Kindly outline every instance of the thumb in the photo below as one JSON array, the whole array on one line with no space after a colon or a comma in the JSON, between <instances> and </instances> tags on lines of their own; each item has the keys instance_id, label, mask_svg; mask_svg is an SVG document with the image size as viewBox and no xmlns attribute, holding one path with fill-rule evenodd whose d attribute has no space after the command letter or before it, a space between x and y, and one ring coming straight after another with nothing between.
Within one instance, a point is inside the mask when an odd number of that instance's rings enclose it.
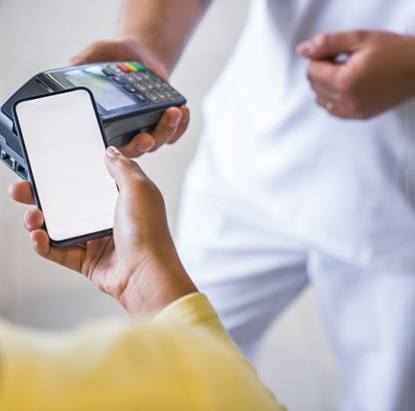
<instances>
[{"instance_id":1,"label":"thumb","mask_svg":"<svg viewBox=\"0 0 415 411\"><path fill-rule=\"evenodd\" d=\"M298 54L306 58L313 59L324 59L333 58L342 53L346 53L350 54L358 49L362 40L362 31L349 31L347 32L343 32L320 34L309 40L299 44L296 49Z\"/></svg>"},{"instance_id":2,"label":"thumb","mask_svg":"<svg viewBox=\"0 0 415 411\"><path fill-rule=\"evenodd\" d=\"M124 156L116 147L111 146L107 148L106 153L105 160L107 168L111 176L114 180L121 194L128 194L135 185L139 182L145 182L149 180L138 164Z\"/></svg>"}]
</instances>

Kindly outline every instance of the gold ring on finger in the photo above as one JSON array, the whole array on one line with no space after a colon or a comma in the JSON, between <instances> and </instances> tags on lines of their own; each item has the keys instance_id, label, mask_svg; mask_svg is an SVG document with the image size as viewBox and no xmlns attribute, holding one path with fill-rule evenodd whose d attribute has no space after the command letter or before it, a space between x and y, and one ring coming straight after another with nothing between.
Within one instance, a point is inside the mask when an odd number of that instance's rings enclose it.
<instances>
[{"instance_id":1,"label":"gold ring on finger","mask_svg":"<svg viewBox=\"0 0 415 411\"><path fill-rule=\"evenodd\" d=\"M327 102L327 103L325 107L328 112L331 113L334 111L334 107L335 107L333 102L331 101Z\"/></svg>"}]
</instances>

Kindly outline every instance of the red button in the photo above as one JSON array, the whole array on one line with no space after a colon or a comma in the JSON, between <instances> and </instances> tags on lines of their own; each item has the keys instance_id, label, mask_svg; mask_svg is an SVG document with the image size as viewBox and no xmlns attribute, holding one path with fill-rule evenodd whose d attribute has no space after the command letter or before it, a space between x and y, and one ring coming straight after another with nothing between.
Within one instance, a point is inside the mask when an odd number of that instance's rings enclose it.
<instances>
[{"instance_id":1,"label":"red button","mask_svg":"<svg viewBox=\"0 0 415 411\"><path fill-rule=\"evenodd\" d=\"M125 65L121 63L120 63L116 65L122 72L127 73L131 72L131 71L128 66Z\"/></svg>"}]
</instances>

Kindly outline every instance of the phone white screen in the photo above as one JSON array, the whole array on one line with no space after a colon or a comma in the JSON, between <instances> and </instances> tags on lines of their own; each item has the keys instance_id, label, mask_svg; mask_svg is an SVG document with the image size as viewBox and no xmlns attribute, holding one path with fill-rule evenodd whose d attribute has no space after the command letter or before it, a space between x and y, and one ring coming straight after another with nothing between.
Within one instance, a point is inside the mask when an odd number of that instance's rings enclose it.
<instances>
[{"instance_id":1,"label":"phone white screen","mask_svg":"<svg viewBox=\"0 0 415 411\"><path fill-rule=\"evenodd\" d=\"M51 240L60 241L88 235L112 228L115 208L118 193L114 182L107 171L104 158L105 148L101 132L90 95L85 89L72 91L21 102L16 107L16 113L32 174L33 181L44 217L47 230Z\"/></svg>"}]
</instances>

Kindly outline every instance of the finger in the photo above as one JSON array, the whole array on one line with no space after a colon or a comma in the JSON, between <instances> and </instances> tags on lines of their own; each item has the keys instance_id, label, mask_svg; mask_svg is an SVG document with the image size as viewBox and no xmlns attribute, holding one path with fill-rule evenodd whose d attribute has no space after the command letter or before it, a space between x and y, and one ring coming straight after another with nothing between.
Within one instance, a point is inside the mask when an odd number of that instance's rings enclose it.
<instances>
[{"instance_id":1,"label":"finger","mask_svg":"<svg viewBox=\"0 0 415 411\"><path fill-rule=\"evenodd\" d=\"M330 100L320 95L317 95L315 99L315 100L317 104L318 105L326 110L327 110L327 106ZM333 104L335 103L333 102L332 102Z\"/></svg>"},{"instance_id":2,"label":"finger","mask_svg":"<svg viewBox=\"0 0 415 411\"><path fill-rule=\"evenodd\" d=\"M29 182L27 181L23 181L14 184L9 187L9 194L10 196L14 201L22 203L31 205L35 203L31 186Z\"/></svg>"},{"instance_id":3,"label":"finger","mask_svg":"<svg viewBox=\"0 0 415 411\"><path fill-rule=\"evenodd\" d=\"M309 66L307 76L310 82L310 83L324 87L328 89L336 90L336 82L340 68L340 67L336 65L329 62L312 62Z\"/></svg>"},{"instance_id":4,"label":"finger","mask_svg":"<svg viewBox=\"0 0 415 411\"><path fill-rule=\"evenodd\" d=\"M148 133L139 133L126 145L119 149L126 157L132 158L136 158L149 151L153 151L169 140L174 136L182 117L182 113L181 109L175 107L171 107L164 112L155 129L152 134Z\"/></svg>"},{"instance_id":5,"label":"finger","mask_svg":"<svg viewBox=\"0 0 415 411\"><path fill-rule=\"evenodd\" d=\"M332 58L342 53L351 53L357 51L366 35L365 31L357 30L359 31L350 31L330 33L320 34L309 40L299 44L296 49L298 54L306 58L315 59L323 59Z\"/></svg>"},{"instance_id":6,"label":"finger","mask_svg":"<svg viewBox=\"0 0 415 411\"><path fill-rule=\"evenodd\" d=\"M184 134L188 127L190 120L190 113L189 109L185 106L182 106L180 109L182 113L182 117L174 135L168 142L169 144L173 144L174 143Z\"/></svg>"},{"instance_id":7,"label":"finger","mask_svg":"<svg viewBox=\"0 0 415 411\"><path fill-rule=\"evenodd\" d=\"M120 195L129 194L131 189L137 181L146 181L148 178L137 163L125 157L117 148L111 146L107 148L105 159L108 170L118 187Z\"/></svg>"},{"instance_id":8,"label":"finger","mask_svg":"<svg viewBox=\"0 0 415 411\"><path fill-rule=\"evenodd\" d=\"M316 101L317 105L321 107L325 110L327 114L334 115L336 115L335 111L338 111L338 107L337 107L335 102L328 99L320 95L317 95L316 97ZM332 104L332 108L330 109L328 109L330 103Z\"/></svg>"},{"instance_id":9,"label":"finger","mask_svg":"<svg viewBox=\"0 0 415 411\"><path fill-rule=\"evenodd\" d=\"M131 158L136 158L149 151L153 147L155 146L156 142L152 135L148 133L143 133L138 134L126 145L120 148L120 150L124 156Z\"/></svg>"},{"instance_id":10,"label":"finger","mask_svg":"<svg viewBox=\"0 0 415 411\"><path fill-rule=\"evenodd\" d=\"M25 227L30 232L37 229L40 229L44 223L44 219L43 214L39 209L33 209L26 212L24 217L24 221Z\"/></svg>"},{"instance_id":11,"label":"finger","mask_svg":"<svg viewBox=\"0 0 415 411\"><path fill-rule=\"evenodd\" d=\"M179 108L175 107L171 107L166 110L161 118L152 134L154 138L156 143L149 151L154 151L162 145L166 143L174 136L182 117L182 112Z\"/></svg>"},{"instance_id":12,"label":"finger","mask_svg":"<svg viewBox=\"0 0 415 411\"><path fill-rule=\"evenodd\" d=\"M50 246L50 240L45 230L39 229L31 232L32 245L35 252L41 256L51 261L75 271L81 272L81 262L84 261L86 252L85 249L76 246L64 248L55 248Z\"/></svg>"},{"instance_id":13,"label":"finger","mask_svg":"<svg viewBox=\"0 0 415 411\"><path fill-rule=\"evenodd\" d=\"M318 83L310 83L310 85L315 94L320 96L328 100L336 100L341 98L341 97L340 93L324 86Z\"/></svg>"},{"instance_id":14,"label":"finger","mask_svg":"<svg viewBox=\"0 0 415 411\"><path fill-rule=\"evenodd\" d=\"M341 102L339 101L328 99L322 96L317 96L316 99L316 103L324 109L328 114L344 119L350 118L343 106ZM327 109L329 101L333 105L331 110Z\"/></svg>"}]
</instances>

